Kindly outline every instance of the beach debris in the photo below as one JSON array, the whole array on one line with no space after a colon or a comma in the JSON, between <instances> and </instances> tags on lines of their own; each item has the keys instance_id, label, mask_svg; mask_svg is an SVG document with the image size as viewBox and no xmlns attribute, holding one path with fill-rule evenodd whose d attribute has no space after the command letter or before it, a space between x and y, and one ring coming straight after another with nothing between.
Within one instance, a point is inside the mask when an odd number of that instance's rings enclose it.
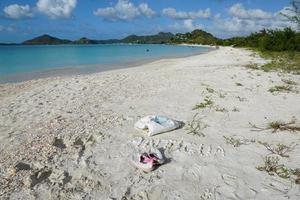
<instances>
[{"instance_id":1,"label":"beach debris","mask_svg":"<svg viewBox=\"0 0 300 200\"><path fill-rule=\"evenodd\" d=\"M164 116L154 115L150 115L145 117L144 117L137 121L134 126L136 129L143 130L147 130L148 137L149 136L153 136L162 133L171 131L176 129L180 127L181 126L181 122L174 120Z\"/></svg>"},{"instance_id":2,"label":"beach debris","mask_svg":"<svg viewBox=\"0 0 300 200\"><path fill-rule=\"evenodd\" d=\"M164 164L166 161L166 160L161 150L157 149L154 149L154 150L148 153L144 152L145 153L137 153L132 156L131 161L132 165L141 170L148 173L152 171L160 165Z\"/></svg>"}]
</instances>

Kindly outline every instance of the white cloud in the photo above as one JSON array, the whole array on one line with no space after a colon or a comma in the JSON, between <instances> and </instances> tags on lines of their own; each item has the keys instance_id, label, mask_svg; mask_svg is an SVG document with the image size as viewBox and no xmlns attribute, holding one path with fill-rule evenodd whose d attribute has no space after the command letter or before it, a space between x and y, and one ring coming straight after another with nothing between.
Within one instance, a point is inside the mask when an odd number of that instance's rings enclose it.
<instances>
[{"instance_id":1,"label":"white cloud","mask_svg":"<svg viewBox=\"0 0 300 200\"><path fill-rule=\"evenodd\" d=\"M255 21L251 20L236 18L238 17L233 17L233 18L225 20L221 23L221 29L226 30L224 31L235 32L250 32L257 31L263 29L263 26L262 26Z\"/></svg>"},{"instance_id":2,"label":"white cloud","mask_svg":"<svg viewBox=\"0 0 300 200\"><path fill-rule=\"evenodd\" d=\"M117 4L113 7L99 8L95 11L93 13L94 15L103 17L104 18L111 21L115 21L120 20L129 21L141 16L153 17L156 13L145 3L142 3L137 6L136 6L128 0L118 0Z\"/></svg>"},{"instance_id":3,"label":"white cloud","mask_svg":"<svg viewBox=\"0 0 300 200\"><path fill-rule=\"evenodd\" d=\"M183 23L185 28L190 31L197 29L201 29L203 27L199 25L196 25L194 24L192 19L187 19L186 21L185 19Z\"/></svg>"},{"instance_id":4,"label":"white cloud","mask_svg":"<svg viewBox=\"0 0 300 200\"><path fill-rule=\"evenodd\" d=\"M211 16L211 12L209 8L208 8L204 10L193 11L187 12L178 11L174 8L166 8L162 10L163 15L164 15L171 18L176 19L188 19L205 18L209 18Z\"/></svg>"},{"instance_id":5,"label":"white cloud","mask_svg":"<svg viewBox=\"0 0 300 200\"><path fill-rule=\"evenodd\" d=\"M4 11L4 13L7 18L16 19L28 18L33 17L33 13L32 10L29 5L23 5L13 4L5 7L3 11Z\"/></svg>"},{"instance_id":6,"label":"white cloud","mask_svg":"<svg viewBox=\"0 0 300 200\"><path fill-rule=\"evenodd\" d=\"M143 14L148 17L152 17L156 14L155 11L154 12L151 8L150 9L148 5L149 4L143 3L139 5L140 12Z\"/></svg>"},{"instance_id":7,"label":"white cloud","mask_svg":"<svg viewBox=\"0 0 300 200\"><path fill-rule=\"evenodd\" d=\"M247 35L253 32L257 32L263 29L282 29L288 27L290 27L295 30L297 29L297 25L287 20L281 13L294 16L294 13L291 7L286 7L276 12L270 12L265 10L259 9L250 9L243 6L243 4L234 4L226 11L230 14L226 18L225 15L220 13L210 13L210 9L202 10L195 12L190 11L184 12L178 11L174 8L166 8L162 10L162 14L173 19L178 19L183 21L178 21L173 24L168 26L167 29L176 32L190 31L196 29L203 29L214 34L219 37L230 37L234 36ZM195 19L209 18L210 22L206 27L200 25L198 20Z\"/></svg>"},{"instance_id":8,"label":"white cloud","mask_svg":"<svg viewBox=\"0 0 300 200\"><path fill-rule=\"evenodd\" d=\"M272 18L272 14L268 12L264 11L260 9L245 9L243 5L239 3L238 4L234 4L229 10L229 14L235 17L241 18L244 19L268 19Z\"/></svg>"},{"instance_id":9,"label":"white cloud","mask_svg":"<svg viewBox=\"0 0 300 200\"><path fill-rule=\"evenodd\" d=\"M37 5L38 10L42 13L47 15L48 16L52 19L63 18L68 18L71 16L72 12L75 8L77 3L77 0L38 0Z\"/></svg>"},{"instance_id":10,"label":"white cloud","mask_svg":"<svg viewBox=\"0 0 300 200\"><path fill-rule=\"evenodd\" d=\"M177 22L174 24L169 26L169 29L170 27L171 31L180 32L192 31L196 29L203 29L203 26L198 24L195 24L193 20L191 19L186 19L179 23Z\"/></svg>"},{"instance_id":11,"label":"white cloud","mask_svg":"<svg viewBox=\"0 0 300 200\"><path fill-rule=\"evenodd\" d=\"M111 7L106 7L108 8L99 8L95 11L92 13L97 16L101 16L105 18L111 18L109 19L114 20L118 19L117 14L117 12L115 8ZM124 18L123 16L122 18ZM128 18L127 16L126 18Z\"/></svg>"},{"instance_id":12,"label":"white cloud","mask_svg":"<svg viewBox=\"0 0 300 200\"><path fill-rule=\"evenodd\" d=\"M241 4L238 6L236 4L229 9L229 13L233 16L225 19L218 18L214 18L214 22L213 29L221 34L218 35L224 35L228 36L241 35L245 35L265 29L280 29L288 27L293 27L291 28L296 29L296 25L287 20L279 13L288 11L290 9L284 8L280 11L273 13L268 13L264 11L258 9L246 10ZM253 16L255 12L260 14ZM238 11L233 14L233 10ZM237 9L242 8L244 9Z\"/></svg>"},{"instance_id":13,"label":"white cloud","mask_svg":"<svg viewBox=\"0 0 300 200\"><path fill-rule=\"evenodd\" d=\"M187 13L185 12L177 12L176 9L172 8L166 8L162 10L163 15L167 16L171 18L178 19L185 19L189 18Z\"/></svg>"}]
</instances>

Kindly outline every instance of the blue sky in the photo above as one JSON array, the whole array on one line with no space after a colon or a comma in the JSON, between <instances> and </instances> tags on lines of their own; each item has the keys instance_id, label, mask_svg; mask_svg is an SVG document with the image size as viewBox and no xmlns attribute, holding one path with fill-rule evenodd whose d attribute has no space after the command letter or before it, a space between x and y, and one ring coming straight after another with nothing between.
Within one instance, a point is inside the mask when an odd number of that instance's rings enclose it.
<instances>
[{"instance_id":1,"label":"blue sky","mask_svg":"<svg viewBox=\"0 0 300 200\"><path fill-rule=\"evenodd\" d=\"M84 36L90 38L97 39L121 38L131 34L154 34L161 31L180 32L187 32L196 28L200 28L210 32L219 37L223 38L240 35L245 35L263 28L282 28L294 25L284 19L278 12L287 12L285 8L289 6L289 0L177 0L0 0L0 42L19 42L45 33L62 38L71 39L77 39Z\"/></svg>"}]
</instances>

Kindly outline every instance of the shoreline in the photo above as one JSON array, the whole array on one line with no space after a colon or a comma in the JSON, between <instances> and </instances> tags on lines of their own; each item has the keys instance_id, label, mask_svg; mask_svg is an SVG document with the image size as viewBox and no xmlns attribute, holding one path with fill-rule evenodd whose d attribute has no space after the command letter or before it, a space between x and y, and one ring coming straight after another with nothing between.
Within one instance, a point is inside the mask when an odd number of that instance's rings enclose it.
<instances>
[{"instance_id":1,"label":"shoreline","mask_svg":"<svg viewBox=\"0 0 300 200\"><path fill-rule=\"evenodd\" d=\"M12 74L4 75L0 76L0 84L20 83L21 82L38 79L56 77L64 77L81 75L85 75L107 71L115 70L134 67L142 66L149 63L155 62L160 60L184 58L209 53L210 51L217 50L212 46L204 45L182 44L182 46L189 46L193 47L194 46L210 48L204 52L193 53L188 55L176 56L164 56L157 58L151 58L134 61L127 62L123 64L97 64L81 65L67 66L57 67L50 69L38 70L30 72L20 72Z\"/></svg>"},{"instance_id":2,"label":"shoreline","mask_svg":"<svg viewBox=\"0 0 300 200\"><path fill-rule=\"evenodd\" d=\"M300 192L299 184L296 184L294 174L285 179L276 174L272 176L265 171L261 171L256 168L263 165L268 156L278 157L280 167L283 163L289 170L300 167L300 153L299 132L295 131L265 129L255 132L250 124L265 128L272 122L283 121L287 123L294 119L296 126L300 126L300 76L276 72L265 72L244 67L251 64L263 65L267 61L247 50L228 47L221 47L205 54L181 58L159 60L136 67L126 68L85 75L45 78L10 84L0 84L0 185L6 185L0 192L0 199L58 199L62 198L119 199L197 199L201 198L226 199L298 199ZM151 137L134 129L135 122L142 117L153 114L166 116L186 123L183 128ZM149 173L144 173L128 164L131 157L137 151L146 151L152 148L162 148L165 155L170 161ZM291 148L286 157L271 153L264 144L274 148L280 143ZM283 80L290 80L289 91L270 92L270 88L287 84Z\"/></svg>"}]
</instances>

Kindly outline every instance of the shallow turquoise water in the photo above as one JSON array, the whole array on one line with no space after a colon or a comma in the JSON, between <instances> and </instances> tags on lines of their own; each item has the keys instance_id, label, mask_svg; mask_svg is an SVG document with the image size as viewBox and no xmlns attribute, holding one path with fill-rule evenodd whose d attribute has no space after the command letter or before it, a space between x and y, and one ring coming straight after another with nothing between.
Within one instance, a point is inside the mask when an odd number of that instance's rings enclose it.
<instances>
[{"instance_id":1,"label":"shallow turquoise water","mask_svg":"<svg viewBox=\"0 0 300 200\"><path fill-rule=\"evenodd\" d=\"M156 59L191 55L203 52L209 51L209 48L201 47L178 46L172 45L120 45L53 45L45 46L47 45L39 46L0 46L0 76L3 76L26 72L32 72L55 69L67 67L71 67L84 69L88 70L89 66L100 65L105 71L105 67L111 65L120 66L138 62L155 60Z\"/></svg>"}]
</instances>

